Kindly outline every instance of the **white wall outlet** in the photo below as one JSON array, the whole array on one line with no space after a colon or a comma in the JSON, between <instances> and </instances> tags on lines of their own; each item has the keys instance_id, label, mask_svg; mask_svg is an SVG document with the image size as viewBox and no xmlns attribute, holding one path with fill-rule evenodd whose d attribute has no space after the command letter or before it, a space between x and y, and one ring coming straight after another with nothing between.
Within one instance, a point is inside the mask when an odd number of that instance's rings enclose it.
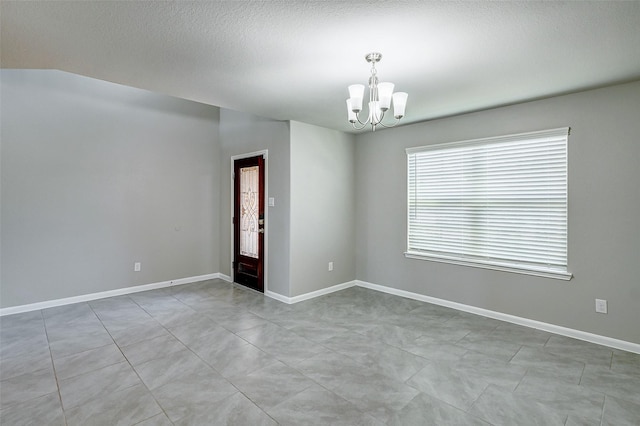
<instances>
[{"instance_id":1,"label":"white wall outlet","mask_svg":"<svg viewBox=\"0 0 640 426\"><path fill-rule=\"evenodd\" d=\"M328 271L333 271L334 265L332 261L328 263Z\"/></svg>"},{"instance_id":2,"label":"white wall outlet","mask_svg":"<svg viewBox=\"0 0 640 426\"><path fill-rule=\"evenodd\" d=\"M268 206L270 207L274 207L275 205L275 198L273 197L268 197Z\"/></svg>"},{"instance_id":3,"label":"white wall outlet","mask_svg":"<svg viewBox=\"0 0 640 426\"><path fill-rule=\"evenodd\" d=\"M607 307L607 300L599 299L595 299L595 308L596 312L606 314L608 310Z\"/></svg>"},{"instance_id":4,"label":"white wall outlet","mask_svg":"<svg viewBox=\"0 0 640 426\"><path fill-rule=\"evenodd\" d=\"M141 263L139 262L135 262L134 265L134 271L137 272L141 271Z\"/></svg>"}]
</instances>

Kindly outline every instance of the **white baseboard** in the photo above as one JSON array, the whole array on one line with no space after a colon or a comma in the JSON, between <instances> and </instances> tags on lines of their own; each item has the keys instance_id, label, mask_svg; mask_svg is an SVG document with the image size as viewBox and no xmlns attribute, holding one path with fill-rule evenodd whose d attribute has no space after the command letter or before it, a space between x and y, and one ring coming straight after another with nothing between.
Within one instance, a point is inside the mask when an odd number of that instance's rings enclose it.
<instances>
[{"instance_id":1,"label":"white baseboard","mask_svg":"<svg viewBox=\"0 0 640 426\"><path fill-rule=\"evenodd\" d=\"M271 291L265 291L265 295L272 298L288 304L291 304L310 299L335 292L351 287L356 285L356 280L348 282L339 284L326 288L315 291L292 297L288 297Z\"/></svg>"},{"instance_id":2,"label":"white baseboard","mask_svg":"<svg viewBox=\"0 0 640 426\"><path fill-rule=\"evenodd\" d=\"M274 292L273 291L265 290L264 295L271 298L287 304L291 304L292 303L290 298Z\"/></svg>"},{"instance_id":3,"label":"white baseboard","mask_svg":"<svg viewBox=\"0 0 640 426\"><path fill-rule=\"evenodd\" d=\"M362 287L386 293L421 301L483 316L556 334L581 340L626 351L640 354L640 344L607 337L539 321L472 306L402 290L362 281L356 279L356 285Z\"/></svg>"},{"instance_id":4,"label":"white baseboard","mask_svg":"<svg viewBox=\"0 0 640 426\"><path fill-rule=\"evenodd\" d=\"M218 273L218 277L216 278L223 280L227 282L233 282L232 278L230 276L220 273Z\"/></svg>"},{"instance_id":5,"label":"white baseboard","mask_svg":"<svg viewBox=\"0 0 640 426\"><path fill-rule=\"evenodd\" d=\"M88 301L145 291L174 286L213 279L222 279L226 281L227 276L219 273L212 273L204 275L183 278L159 282L143 285L117 289L94 293L71 297L11 307L0 308L0 316L8 315L32 311L54 307Z\"/></svg>"},{"instance_id":6,"label":"white baseboard","mask_svg":"<svg viewBox=\"0 0 640 426\"><path fill-rule=\"evenodd\" d=\"M617 339L530 319L459 303L359 280L355 280L297 296L289 297L267 290L264 294L269 297L288 304L292 304L356 286L446 307L544 331L614 348L640 354L640 344ZM15 314L71 304L174 286L214 279L219 279L232 283L232 278L219 272L203 275L183 278L83 295L11 307L0 308L0 316Z\"/></svg>"}]
</instances>

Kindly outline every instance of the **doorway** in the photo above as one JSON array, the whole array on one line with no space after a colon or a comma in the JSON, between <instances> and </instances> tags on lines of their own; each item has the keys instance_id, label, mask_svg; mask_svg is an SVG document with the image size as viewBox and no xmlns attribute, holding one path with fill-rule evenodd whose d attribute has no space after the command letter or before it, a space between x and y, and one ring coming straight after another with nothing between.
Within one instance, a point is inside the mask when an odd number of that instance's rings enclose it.
<instances>
[{"instance_id":1,"label":"doorway","mask_svg":"<svg viewBox=\"0 0 640 426\"><path fill-rule=\"evenodd\" d=\"M234 182L233 211L233 232L234 238L233 261L233 280L237 283L264 293L264 264L265 252L264 248L265 216L265 157L261 155L233 160L233 178Z\"/></svg>"}]
</instances>

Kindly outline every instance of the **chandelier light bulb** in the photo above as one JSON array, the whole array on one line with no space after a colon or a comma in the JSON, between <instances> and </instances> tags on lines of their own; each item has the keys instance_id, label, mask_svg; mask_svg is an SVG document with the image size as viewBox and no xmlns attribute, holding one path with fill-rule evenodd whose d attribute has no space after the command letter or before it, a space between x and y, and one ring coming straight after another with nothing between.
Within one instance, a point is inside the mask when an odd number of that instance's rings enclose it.
<instances>
[{"instance_id":1,"label":"chandelier light bulb","mask_svg":"<svg viewBox=\"0 0 640 426\"><path fill-rule=\"evenodd\" d=\"M353 111L352 103L351 99L347 99L346 102L347 104L348 120L350 123L354 123L357 121L356 112Z\"/></svg>"},{"instance_id":2,"label":"chandelier light bulb","mask_svg":"<svg viewBox=\"0 0 640 426\"><path fill-rule=\"evenodd\" d=\"M351 103L351 107L353 112L359 112L362 110L362 106L365 86L361 84L353 84L348 87Z\"/></svg>"},{"instance_id":3,"label":"chandelier light bulb","mask_svg":"<svg viewBox=\"0 0 640 426\"><path fill-rule=\"evenodd\" d=\"M394 84L389 82L382 82L378 84L378 90L379 106L382 111L386 111L390 108L392 99Z\"/></svg>"},{"instance_id":4,"label":"chandelier light bulb","mask_svg":"<svg viewBox=\"0 0 640 426\"><path fill-rule=\"evenodd\" d=\"M405 92L397 92L393 94L394 117L397 119L404 117L406 105L408 94Z\"/></svg>"}]
</instances>

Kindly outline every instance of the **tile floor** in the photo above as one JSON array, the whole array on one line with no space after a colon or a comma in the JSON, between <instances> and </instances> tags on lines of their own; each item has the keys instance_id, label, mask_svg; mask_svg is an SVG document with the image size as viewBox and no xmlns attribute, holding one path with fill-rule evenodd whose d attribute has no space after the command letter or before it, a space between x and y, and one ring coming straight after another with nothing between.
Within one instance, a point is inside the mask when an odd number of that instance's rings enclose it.
<instances>
[{"instance_id":1,"label":"tile floor","mask_svg":"<svg viewBox=\"0 0 640 426\"><path fill-rule=\"evenodd\" d=\"M5 425L456 425L640 425L640 355L621 351L420 302L356 287L290 306L226 282L215 280L93 301L0 318L0 424Z\"/></svg>"}]
</instances>

